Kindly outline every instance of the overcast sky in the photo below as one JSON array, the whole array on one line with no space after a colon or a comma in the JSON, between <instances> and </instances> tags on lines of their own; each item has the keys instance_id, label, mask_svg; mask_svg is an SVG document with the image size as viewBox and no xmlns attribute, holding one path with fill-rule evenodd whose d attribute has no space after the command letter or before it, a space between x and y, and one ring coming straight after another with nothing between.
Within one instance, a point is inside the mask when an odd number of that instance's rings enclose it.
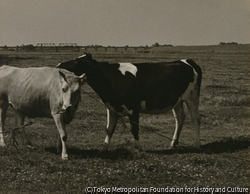
<instances>
[{"instance_id":1,"label":"overcast sky","mask_svg":"<svg viewBox=\"0 0 250 194\"><path fill-rule=\"evenodd\" d=\"M0 46L4 45L13 46L25 44L50 43L76 43L79 45L83 45L123 46L127 45L134 46L146 45L150 46L157 42L160 44L185 45L216 45L220 42L227 42L250 43L250 0L0 0Z\"/></svg>"}]
</instances>

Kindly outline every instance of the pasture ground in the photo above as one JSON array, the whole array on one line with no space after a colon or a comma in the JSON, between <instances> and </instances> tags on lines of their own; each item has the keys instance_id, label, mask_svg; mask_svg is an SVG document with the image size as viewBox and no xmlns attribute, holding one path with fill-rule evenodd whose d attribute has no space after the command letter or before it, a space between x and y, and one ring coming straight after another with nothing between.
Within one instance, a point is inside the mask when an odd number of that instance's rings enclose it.
<instances>
[{"instance_id":1,"label":"pasture ground","mask_svg":"<svg viewBox=\"0 0 250 194\"><path fill-rule=\"evenodd\" d=\"M140 122L140 140L143 151L139 152L133 148L133 138L130 132L128 120L124 119L125 127L120 120L113 137L110 151L102 152L102 144L105 138L106 112L105 106L99 103L100 99L88 85L82 86L82 100L72 122L67 128L68 137L67 144L69 157L69 161L63 161L60 155L56 155L55 146L57 131L53 120L45 118L26 119L26 122L32 121L34 124L26 128L26 132L35 146L35 149L30 149L23 145L21 136L17 133L18 151L11 143L10 133L5 134L6 147L0 149L0 193L83 193L86 187L96 187L109 188L113 187L168 188L225 188L235 192L235 187L244 188L250 188L250 101L250 45L223 45L221 46L193 47L172 47L166 50L151 53L137 54L93 53L93 58L102 61L116 62L171 61L186 58L192 58L202 68L203 74L200 102L200 111L202 118L200 135L201 141L201 149L193 148L195 132L187 110L186 111L187 118L180 136L180 142L177 149L168 149L173 134L175 123L171 112L163 115L141 115ZM0 55L12 57L11 66L25 67L38 66L47 66L54 67L60 62L72 59L83 53L7 53L2 52ZM5 131L13 129L15 120L11 108L8 109Z\"/></svg>"}]
</instances>

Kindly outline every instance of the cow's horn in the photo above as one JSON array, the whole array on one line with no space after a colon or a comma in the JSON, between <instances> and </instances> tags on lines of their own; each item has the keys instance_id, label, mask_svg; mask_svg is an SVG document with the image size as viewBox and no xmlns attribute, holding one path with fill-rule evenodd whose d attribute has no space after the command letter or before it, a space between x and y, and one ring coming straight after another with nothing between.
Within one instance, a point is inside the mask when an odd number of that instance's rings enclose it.
<instances>
[{"instance_id":1,"label":"cow's horn","mask_svg":"<svg viewBox=\"0 0 250 194\"><path fill-rule=\"evenodd\" d=\"M80 77L79 75L79 79L83 79L85 77L85 73L83 73Z\"/></svg>"}]
</instances>

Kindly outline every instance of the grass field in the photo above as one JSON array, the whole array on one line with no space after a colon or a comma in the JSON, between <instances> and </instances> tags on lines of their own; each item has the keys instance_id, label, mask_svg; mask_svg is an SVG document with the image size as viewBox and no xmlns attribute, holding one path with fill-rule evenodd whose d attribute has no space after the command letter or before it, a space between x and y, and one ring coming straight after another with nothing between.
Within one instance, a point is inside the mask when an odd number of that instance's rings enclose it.
<instances>
[{"instance_id":1,"label":"grass field","mask_svg":"<svg viewBox=\"0 0 250 194\"><path fill-rule=\"evenodd\" d=\"M57 132L53 119L44 118L26 119L26 122L32 121L34 124L26 128L27 133L36 148L30 149L23 145L21 136L17 133L18 150L12 145L9 132L5 134L6 147L0 149L0 193L79 193L84 192L86 187L109 188L113 187L168 188L176 187L185 189L202 188L225 188L228 192L235 191L239 188L250 188L250 78L250 45L221 45L223 46L191 47L171 47L166 50L156 50L151 53L126 54L104 53L92 53L94 58L100 61L118 62L169 61L186 58L191 58L202 67L203 75L200 102L200 111L202 118L200 135L202 148L198 150L193 147L195 132L191 121L188 112L177 149L168 149L175 125L174 119L171 113L159 115L140 115L140 140L143 151L139 152L133 148L133 137L130 131L128 121L124 119L126 128L120 120L113 136L110 150L106 152L101 151L105 136L106 116L106 110L104 105L99 103L100 99L88 85L83 85L82 99L73 121L67 128L68 137L67 144L70 159L66 161L62 160L60 155L56 155L55 144ZM6 53L2 52L0 55L14 57L8 65L21 67L40 66L47 66L54 67L60 62L72 59L83 53ZM14 128L14 116L11 108L9 108L6 121L6 131Z\"/></svg>"}]
</instances>

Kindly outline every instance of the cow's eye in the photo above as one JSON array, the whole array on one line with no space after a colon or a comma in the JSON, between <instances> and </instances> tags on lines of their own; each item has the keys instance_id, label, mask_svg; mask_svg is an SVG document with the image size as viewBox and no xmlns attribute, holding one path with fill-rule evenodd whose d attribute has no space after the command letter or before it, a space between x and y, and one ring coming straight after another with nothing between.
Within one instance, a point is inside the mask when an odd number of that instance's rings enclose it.
<instances>
[{"instance_id":1,"label":"cow's eye","mask_svg":"<svg viewBox=\"0 0 250 194\"><path fill-rule=\"evenodd\" d=\"M66 90L68 89L64 88L62 89L64 93L68 91Z\"/></svg>"}]
</instances>

